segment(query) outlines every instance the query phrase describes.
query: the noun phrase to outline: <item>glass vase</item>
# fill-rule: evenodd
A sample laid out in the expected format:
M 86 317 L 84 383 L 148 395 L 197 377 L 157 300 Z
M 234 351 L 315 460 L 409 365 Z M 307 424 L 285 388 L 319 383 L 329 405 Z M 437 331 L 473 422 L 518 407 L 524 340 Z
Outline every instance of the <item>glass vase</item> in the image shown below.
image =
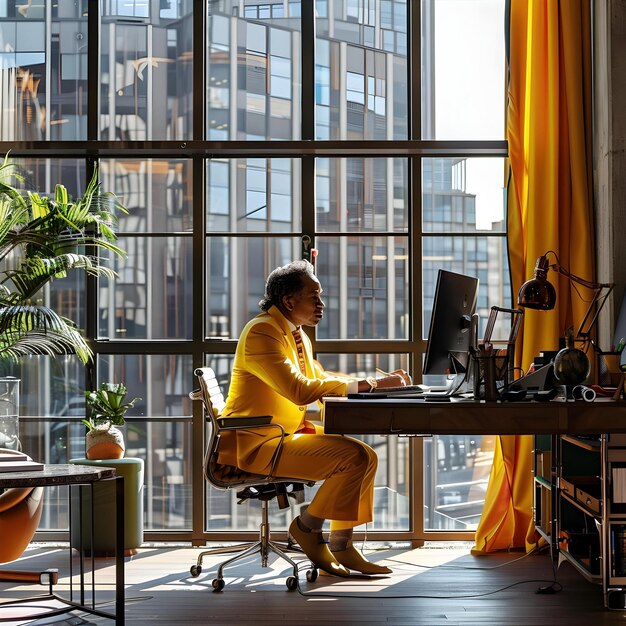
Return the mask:
M 2 377 L 0 380 L 0 448 L 7 448 L 15 450 L 21 450 L 21 444 L 19 436 L 19 412 L 20 390 L 20 379 L 12 377 Z

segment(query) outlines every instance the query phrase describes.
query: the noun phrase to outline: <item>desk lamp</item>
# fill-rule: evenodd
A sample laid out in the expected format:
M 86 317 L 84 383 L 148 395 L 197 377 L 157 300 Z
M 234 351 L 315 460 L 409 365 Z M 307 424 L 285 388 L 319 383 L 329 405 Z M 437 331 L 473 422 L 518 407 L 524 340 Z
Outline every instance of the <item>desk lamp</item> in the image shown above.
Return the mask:
M 588 281 L 573 274 L 561 265 L 558 256 L 554 251 L 550 250 L 537 259 L 533 278 L 525 282 L 521 287 L 518 293 L 518 305 L 529 309 L 546 310 L 552 310 L 556 303 L 556 292 L 554 287 L 547 279 L 547 273 L 550 269 L 566 277 L 573 284 L 576 291 L 580 294 L 574 285 L 580 285 L 593 291 L 593 297 L 575 336 L 576 340 L 586 342 L 590 340 L 590 334 L 597 320 L 599 314 L 607 299 L 614 287 L 614 283 L 600 283 Z M 553 254 L 556 260 L 553 264 L 548 263 L 548 254 Z

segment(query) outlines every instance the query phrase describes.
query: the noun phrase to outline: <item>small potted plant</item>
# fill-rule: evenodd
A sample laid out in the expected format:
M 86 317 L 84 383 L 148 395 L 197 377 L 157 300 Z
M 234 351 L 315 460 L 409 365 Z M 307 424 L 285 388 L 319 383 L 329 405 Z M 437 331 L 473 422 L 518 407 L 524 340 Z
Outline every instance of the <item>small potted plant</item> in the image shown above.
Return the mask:
M 123 402 L 128 390 L 123 383 L 102 383 L 97 390 L 85 391 L 86 403 L 90 409 L 90 416 L 82 421 L 88 429 L 86 436 L 86 459 L 114 459 L 123 457 L 125 450 L 123 434 L 117 427 L 124 425 L 126 412 L 142 399 L 137 397 L 128 402 Z

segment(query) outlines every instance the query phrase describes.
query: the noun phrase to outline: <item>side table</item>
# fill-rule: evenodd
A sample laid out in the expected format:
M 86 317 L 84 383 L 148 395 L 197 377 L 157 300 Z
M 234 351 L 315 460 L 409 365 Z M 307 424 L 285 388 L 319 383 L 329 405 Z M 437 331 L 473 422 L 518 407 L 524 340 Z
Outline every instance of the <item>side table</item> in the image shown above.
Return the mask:
M 20 612 L 19 621 L 27 619 L 40 619 L 77 610 L 91 614 L 115 620 L 116 626 L 124 626 L 125 581 L 123 548 L 124 494 L 124 479 L 116 476 L 114 469 L 105 467 L 83 467 L 76 465 L 58 465 L 48 464 L 40 471 L 10 472 L 0 474 L 0 489 L 16 487 L 57 486 L 66 485 L 70 487 L 77 486 L 92 487 L 99 483 L 111 483 L 114 488 L 113 507 L 115 511 L 114 521 L 115 535 L 115 613 L 100 609 L 96 603 L 96 592 L 93 572 L 95 568 L 92 555 L 91 601 L 87 603 L 85 593 L 85 550 L 80 551 L 80 571 L 79 602 L 74 601 L 74 577 L 71 548 L 69 552 L 69 600 L 53 592 L 52 580 L 49 581 L 49 593 L 32 597 L 0 603 L 0 622 L 16 621 L 16 617 L 4 616 L 4 611 L 34 603 L 39 611 L 27 617 Z M 48 609 L 41 605 L 48 601 L 58 601 L 62 607 Z M 70 534 L 72 531 L 72 517 L 70 513 Z M 81 518 L 79 527 L 83 527 Z M 70 496 L 69 506 L 72 511 Z M 93 509 L 90 516 L 93 520 Z M 79 544 L 83 545 L 81 537 Z
M 124 477 L 124 556 L 135 555 L 143 542 L 143 516 L 144 509 L 143 496 L 144 474 L 144 460 L 139 458 L 130 458 L 95 460 L 77 458 L 69 460 L 71 464 L 100 468 L 109 467 L 115 469 L 115 475 Z M 115 539 L 113 513 L 110 504 L 114 497 L 113 485 L 102 482 L 95 485 L 93 489 L 94 525 L 93 547 L 95 556 L 104 557 L 114 555 Z M 78 527 L 77 523 L 80 512 L 74 505 L 72 525 L 74 530 L 71 539 L 71 546 L 77 548 Z M 83 541 L 86 546 L 90 544 L 91 526 L 87 524 L 83 515 Z M 86 493 L 83 497 L 83 507 L 91 507 L 90 494 Z

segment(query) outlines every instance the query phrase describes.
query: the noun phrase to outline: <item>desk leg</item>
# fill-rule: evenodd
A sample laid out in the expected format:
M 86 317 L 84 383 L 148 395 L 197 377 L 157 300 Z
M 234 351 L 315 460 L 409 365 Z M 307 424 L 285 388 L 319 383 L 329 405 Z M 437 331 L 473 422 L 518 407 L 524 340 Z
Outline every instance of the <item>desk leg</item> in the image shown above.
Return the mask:
M 558 491 L 558 476 L 560 476 L 561 468 L 560 439 L 558 435 L 552 435 L 551 438 L 551 501 L 551 531 L 550 544 L 551 555 L 556 572 L 559 565 L 559 554 L 560 550 L 559 537 L 560 530 L 559 525 L 560 516 L 557 509 L 560 505 Z
M 95 593 L 95 569 L 94 546 L 94 483 L 90 483 L 85 485 L 70 485 L 69 510 L 70 521 L 72 518 L 72 504 L 75 496 L 78 503 L 78 518 L 79 526 L 77 531 L 78 537 L 79 581 L 80 605 L 85 606 L 85 548 L 83 531 L 85 510 L 84 490 L 89 488 L 90 492 L 91 505 L 89 509 L 90 543 L 91 586 L 92 594 L 91 608 L 95 609 L 96 604 Z M 73 575 L 73 559 L 72 546 L 70 545 L 69 555 L 70 561 L 69 565 L 70 571 L 70 602 L 74 602 Z M 70 544 L 72 540 L 70 529 Z
M 124 555 L 125 532 L 124 523 L 125 518 L 124 503 L 124 480 L 122 476 L 115 479 L 116 487 L 116 549 L 115 553 L 116 569 L 116 610 L 115 614 L 116 618 L 116 626 L 123 626 L 125 623 L 125 578 Z
M 115 494 L 115 521 L 116 525 L 115 546 L 115 615 L 97 609 L 96 600 L 96 583 L 95 574 L 96 570 L 95 553 L 95 514 L 94 510 L 96 485 L 101 483 L 91 483 L 87 485 L 78 485 L 73 487 L 79 509 L 78 515 L 79 525 L 77 533 L 78 537 L 80 584 L 80 602 L 75 606 L 84 608 L 87 612 L 101 616 L 114 618 L 116 626 L 125 626 L 125 573 L 124 552 L 125 534 L 124 521 L 125 517 L 124 504 L 124 479 L 121 475 L 107 480 L 114 480 Z M 91 590 L 92 594 L 90 606 L 85 606 L 85 543 L 83 531 L 85 501 L 84 490 L 89 487 L 90 502 L 89 515 L 90 540 L 89 542 L 91 573 Z M 70 603 L 73 603 L 73 562 L 70 546 Z M 72 497 L 69 497 L 69 507 L 70 521 L 72 518 Z

